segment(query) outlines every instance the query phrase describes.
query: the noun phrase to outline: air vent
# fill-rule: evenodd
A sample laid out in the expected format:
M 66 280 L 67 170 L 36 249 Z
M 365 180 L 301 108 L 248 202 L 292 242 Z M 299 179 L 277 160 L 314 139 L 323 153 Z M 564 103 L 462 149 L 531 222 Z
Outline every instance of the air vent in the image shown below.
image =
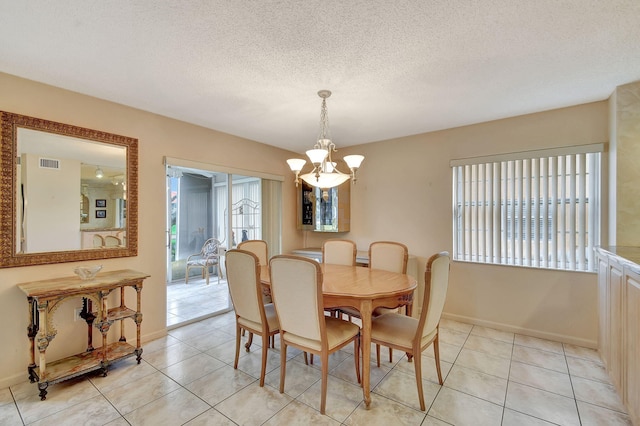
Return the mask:
M 16 163 L 18 166 L 21 165 L 21 156 L 17 156 L 16 159 Z
M 60 169 L 60 161 L 56 159 L 42 158 L 39 159 L 40 168 L 55 169 L 57 170 Z

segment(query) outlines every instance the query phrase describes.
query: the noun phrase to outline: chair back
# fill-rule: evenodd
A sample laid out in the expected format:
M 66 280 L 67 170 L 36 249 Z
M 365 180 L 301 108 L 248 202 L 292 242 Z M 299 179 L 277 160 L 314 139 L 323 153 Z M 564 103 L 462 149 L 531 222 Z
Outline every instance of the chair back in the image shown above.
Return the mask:
M 427 262 L 425 273 L 425 284 L 424 297 L 419 321 L 418 331 L 423 337 L 432 333 L 438 325 L 441 317 L 447 293 L 450 267 L 450 257 L 448 252 L 440 252 L 430 257 Z
M 117 237 L 112 235 L 108 235 L 104 237 L 104 240 L 105 246 L 109 247 L 113 247 L 121 245 L 120 239 Z
M 261 297 L 260 270 L 257 256 L 248 251 L 235 249 L 227 251 L 225 258 L 225 263 L 229 290 L 236 315 L 240 317 L 256 323 L 266 324 L 266 319 Z
M 219 240 L 218 240 L 214 238 L 209 238 L 211 239 L 206 240 L 201 250 L 201 255 L 206 258 L 208 257 L 217 256 L 218 254 L 218 248 L 220 244 Z
M 268 265 L 268 246 L 266 241 L 262 240 L 247 240 L 238 244 L 237 248 L 239 249 L 248 251 L 254 253 L 258 257 L 260 265 L 264 266 Z
M 320 350 L 327 339 L 321 339 L 325 334 L 325 324 L 322 297 L 322 286 L 323 276 L 319 264 L 314 260 L 298 256 L 286 255 L 279 255 L 271 258 L 269 263 L 270 267 L 271 294 L 279 320 L 281 334 L 286 341 L 294 343 L 298 342 L 310 347 Z
M 329 239 L 324 242 L 322 248 L 322 261 L 326 264 L 335 264 L 340 265 L 355 266 L 357 249 L 356 244 L 352 241 L 344 239 Z
M 408 248 L 403 244 L 395 242 L 382 241 L 370 243 L 369 250 L 369 269 L 376 269 L 385 270 L 398 273 L 406 274 L 408 258 Z
M 105 244 L 104 238 L 100 235 L 96 234 L 94 235 L 93 236 L 93 247 L 103 247 Z

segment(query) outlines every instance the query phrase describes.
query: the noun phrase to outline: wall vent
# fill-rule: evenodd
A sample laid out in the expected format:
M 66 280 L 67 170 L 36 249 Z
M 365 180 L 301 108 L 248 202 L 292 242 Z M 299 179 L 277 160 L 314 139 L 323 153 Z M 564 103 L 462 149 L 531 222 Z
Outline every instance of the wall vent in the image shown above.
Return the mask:
M 21 156 L 17 156 L 16 159 L 16 163 L 19 167 L 21 164 Z
M 59 170 L 60 168 L 60 161 L 56 159 L 44 158 L 40 158 L 39 161 L 40 168 L 54 169 Z

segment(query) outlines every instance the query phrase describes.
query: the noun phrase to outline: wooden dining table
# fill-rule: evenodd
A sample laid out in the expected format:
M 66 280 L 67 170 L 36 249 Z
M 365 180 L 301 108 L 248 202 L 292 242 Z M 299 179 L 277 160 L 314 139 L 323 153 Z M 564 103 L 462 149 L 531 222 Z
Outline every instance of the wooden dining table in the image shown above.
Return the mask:
M 381 270 L 371 269 L 364 267 L 327 264 L 321 264 L 323 275 L 323 303 L 325 308 L 351 307 L 356 309 L 360 312 L 362 324 L 361 332 L 362 364 L 362 382 L 364 401 L 368 410 L 371 402 L 370 391 L 371 326 L 373 310 L 378 307 L 394 308 L 401 306 L 406 306 L 407 315 L 411 315 L 411 311 L 414 290 L 417 286 L 416 279 L 409 275 Z M 261 283 L 265 286 L 270 286 L 270 276 L 268 266 L 261 266 Z

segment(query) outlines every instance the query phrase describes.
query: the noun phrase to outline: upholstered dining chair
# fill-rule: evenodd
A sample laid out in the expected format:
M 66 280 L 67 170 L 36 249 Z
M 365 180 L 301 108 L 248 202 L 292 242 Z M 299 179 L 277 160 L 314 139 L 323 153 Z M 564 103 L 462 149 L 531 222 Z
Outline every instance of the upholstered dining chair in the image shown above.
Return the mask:
M 355 266 L 356 262 L 357 247 L 354 241 L 343 239 L 328 239 L 323 242 L 322 249 L 322 263 L 327 264 L 333 264 L 351 266 Z M 336 317 L 340 316 L 340 309 L 327 309 L 326 311 L 331 315 Z
M 260 265 L 268 265 L 268 245 L 266 241 L 262 240 L 245 240 L 238 244 L 236 248 L 244 250 L 254 253 L 258 257 Z M 271 296 L 263 294 L 262 299 L 265 304 L 272 302 Z M 243 334 L 244 336 L 244 329 Z
M 218 285 L 220 281 L 221 270 L 219 266 L 220 259 L 219 252 L 220 241 L 214 238 L 206 240 L 199 253 L 193 254 L 187 257 L 185 276 L 185 284 L 188 284 L 189 274 L 190 269 L 195 268 L 202 268 L 202 275 L 206 280 L 206 284 L 209 285 L 209 268 L 215 265 L 217 269 Z
M 273 304 L 262 304 L 262 288 L 260 280 L 260 264 L 257 256 L 249 251 L 236 249 L 227 251 L 225 258 L 225 264 L 228 285 L 236 317 L 236 343 L 234 365 L 235 370 L 238 365 L 241 337 L 241 332 L 245 330 L 249 332 L 248 342 L 245 347 L 248 352 L 252 342 L 253 334 L 261 335 L 262 339 L 262 351 L 260 381 L 260 387 L 264 386 L 267 355 L 270 339 L 279 332 L 279 322 Z
M 368 252 L 369 261 L 368 265 L 370 269 L 379 269 L 399 273 L 406 274 L 408 258 L 408 250 L 407 246 L 401 243 L 389 241 L 378 241 L 370 244 Z M 390 308 L 378 307 L 373 311 L 372 316 L 375 317 L 386 313 L 399 312 L 399 308 Z M 360 313 L 355 309 L 346 307 L 340 311 L 347 315 L 350 321 L 352 317 L 360 317 Z M 389 362 L 393 361 L 393 349 L 389 347 Z
M 258 257 L 260 265 L 264 266 L 268 265 L 268 246 L 266 241 L 262 240 L 247 240 L 242 242 L 237 245 L 237 249 L 245 250 L 254 253 Z
M 359 348 L 360 329 L 356 324 L 336 318 L 324 315 L 322 288 L 323 276 L 319 263 L 311 259 L 289 255 L 280 255 L 270 258 L 270 271 L 271 293 L 280 323 L 281 358 L 280 393 L 284 392 L 286 369 L 286 354 L 288 345 L 306 352 L 319 355 L 321 360 L 321 394 L 320 413 L 325 414 L 328 374 L 328 355 L 354 341 L 354 359 L 357 379 L 360 383 Z
M 420 406 L 421 410 L 425 412 L 425 406 L 422 382 L 422 351 L 433 343 L 435 361 L 439 384 L 443 384 L 440 362 L 439 347 L 439 324 L 447 293 L 450 264 L 449 252 L 443 252 L 433 255 L 428 259 L 425 271 L 425 288 L 422 308 L 419 319 L 396 313 L 388 313 L 377 317 L 372 320 L 371 340 L 376 346 L 377 365 L 380 366 L 380 345 L 400 350 L 406 353 L 410 362 L 413 358 Z
M 353 241 L 344 239 L 329 239 L 324 241 L 322 247 L 322 262 L 326 264 L 334 264 L 351 266 L 355 266 L 357 249 L 356 245 Z
M 92 239 L 94 248 L 100 248 L 105 246 L 105 242 L 103 237 L 102 236 L 98 234 L 94 234 Z
M 407 246 L 401 243 L 389 241 L 377 241 L 370 244 L 368 252 L 369 261 L 368 265 L 370 269 L 379 269 L 399 273 L 406 274 L 408 258 L 408 250 Z M 357 310 L 350 308 L 345 308 L 340 311 L 348 315 L 349 319 L 360 316 Z M 398 309 L 376 308 L 373 313 L 374 317 L 385 313 L 394 312 L 398 312 Z
M 121 242 L 119 238 L 115 236 L 111 235 L 106 235 L 104 238 L 104 242 L 106 247 L 116 247 L 121 245 Z

